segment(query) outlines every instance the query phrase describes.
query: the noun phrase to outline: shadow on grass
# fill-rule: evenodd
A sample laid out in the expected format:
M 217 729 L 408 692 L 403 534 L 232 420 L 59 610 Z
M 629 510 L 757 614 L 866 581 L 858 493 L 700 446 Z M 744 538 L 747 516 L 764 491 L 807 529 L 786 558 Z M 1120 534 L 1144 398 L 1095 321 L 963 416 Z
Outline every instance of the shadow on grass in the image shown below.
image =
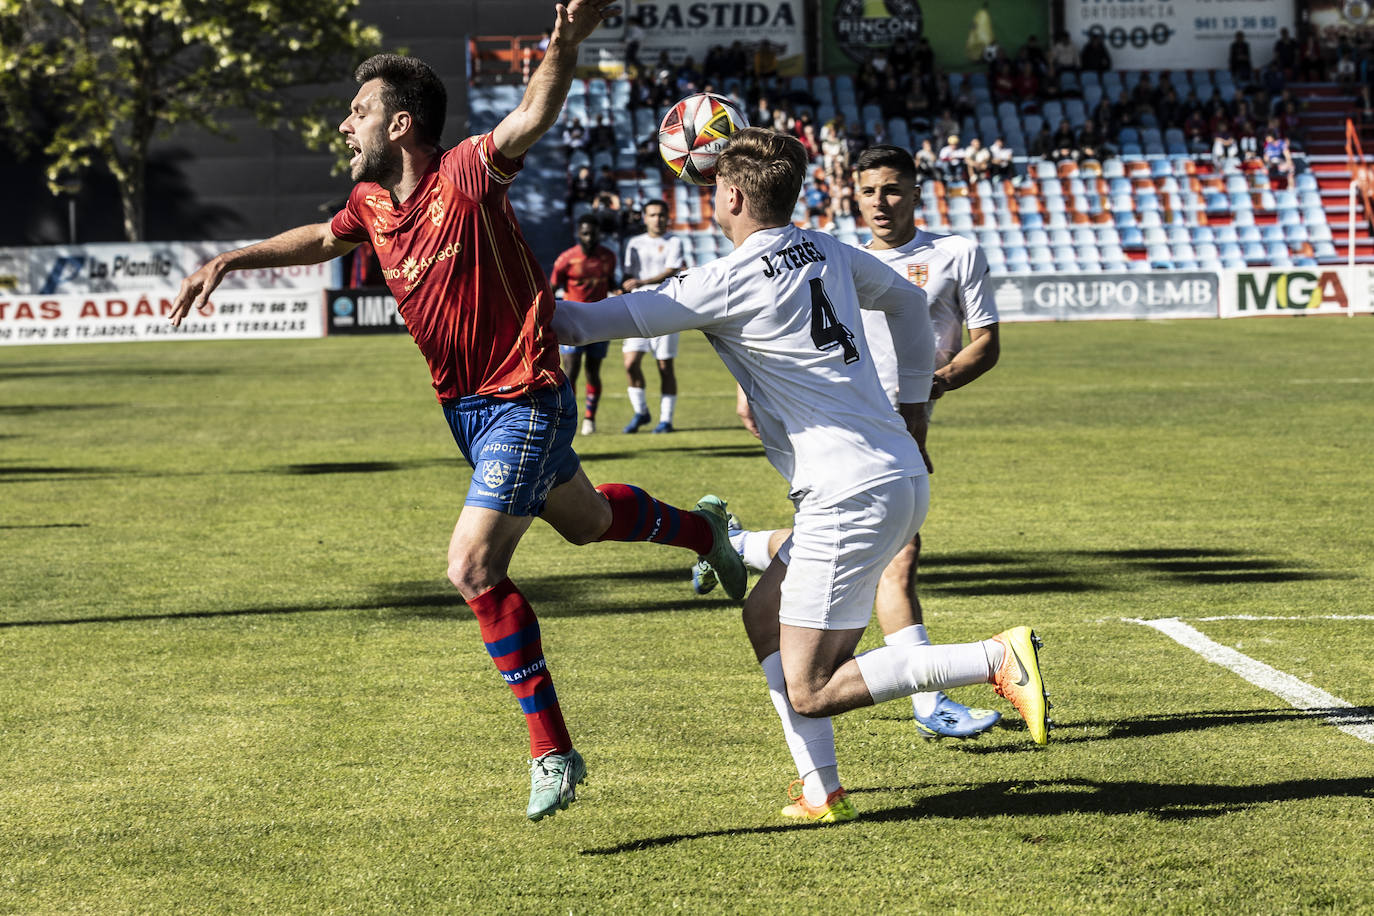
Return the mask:
M 90 479 L 99 479 L 125 475 L 135 475 L 138 473 L 118 468 L 91 466 L 87 467 L 77 466 L 2 465 L 0 466 L 0 483 L 21 483 L 79 478 Z
M 85 528 L 90 526 L 86 523 L 47 523 L 45 524 L 28 524 L 0 525 L 0 530 L 37 530 L 42 529 Z
M 256 473 L 277 474 L 287 476 L 309 476 L 330 474 L 381 473 L 411 470 L 428 467 L 445 466 L 461 466 L 467 469 L 460 459 L 452 458 L 435 458 L 403 461 L 389 461 L 385 460 L 302 463 L 268 467 Z
M 54 366 L 37 366 L 29 368 L 0 369 L 0 380 L 38 379 L 46 378 L 85 377 L 107 378 L 112 377 L 163 377 L 210 376 L 222 374 L 222 370 L 217 368 L 191 367 L 174 367 L 150 365 L 144 366 L 124 366 L 111 364 L 107 366 L 62 367 Z
M 993 818 L 1068 815 L 1147 815 L 1161 821 L 1212 818 L 1262 805 L 1327 798 L 1374 798 L 1374 778 L 1356 777 L 1339 779 L 1299 779 L 1243 785 L 1068 779 L 1048 781 L 999 781 L 941 790 L 939 786 L 913 785 L 850 790 L 852 795 L 875 793 L 935 793 L 919 797 L 911 804 L 875 810 L 861 809 L 862 823 L 907 822 L 935 818 L 978 820 Z M 809 829 L 805 826 L 771 825 L 758 827 L 678 833 L 627 841 L 616 845 L 580 850 L 583 856 L 613 855 L 664 847 L 686 841 L 718 837 L 742 837 Z M 1039 843 L 1044 837 L 1026 835 L 1023 842 Z M 812 829 L 826 829 L 824 825 L 813 825 Z
M 64 403 L 60 404 L 30 404 L 0 405 L 0 415 L 27 415 L 48 412 L 64 412 L 115 409 L 122 409 L 131 406 L 127 404 L 109 403 Z

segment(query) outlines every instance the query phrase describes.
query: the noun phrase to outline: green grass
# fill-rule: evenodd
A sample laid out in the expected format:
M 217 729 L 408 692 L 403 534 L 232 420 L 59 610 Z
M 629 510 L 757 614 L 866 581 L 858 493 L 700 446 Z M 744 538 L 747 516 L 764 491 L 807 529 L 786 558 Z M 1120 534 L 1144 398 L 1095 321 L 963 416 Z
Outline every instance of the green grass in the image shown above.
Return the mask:
M 904 700 L 837 720 L 842 775 L 863 816 L 851 825 L 800 830 L 778 822 L 791 765 L 733 605 L 691 595 L 682 553 L 643 544 L 572 547 L 536 523 L 511 573 L 535 603 L 562 704 L 592 773 L 576 805 L 547 822 L 525 822 L 524 723 L 481 647 L 475 623 L 444 578 L 445 548 L 468 478 L 407 338 L 7 348 L 0 357 L 0 913 L 632 912 L 1374 912 L 1368 868 L 1374 749 L 1128 618 L 1181 617 L 1206 635 L 1361 707 L 1374 707 L 1374 621 L 1325 618 L 1374 613 L 1374 491 L 1366 479 L 1374 449 L 1374 323 L 1360 318 L 1006 326 L 1002 365 L 941 403 L 930 435 L 936 470 L 923 576 L 927 621 L 940 641 L 975 639 L 1022 621 L 1037 626 L 1058 726 L 1047 749 L 1031 747 L 1016 717 L 978 742 L 926 744 L 915 737 Z M 729 379 L 699 336 L 683 341 L 679 434 L 578 438 L 592 480 L 634 482 L 679 505 L 716 491 L 753 527 L 787 524 L 786 488 L 735 421 Z M 629 412 L 610 360 L 602 426 L 616 430 Z M 1009 709 L 988 690 L 968 688 L 957 697 Z

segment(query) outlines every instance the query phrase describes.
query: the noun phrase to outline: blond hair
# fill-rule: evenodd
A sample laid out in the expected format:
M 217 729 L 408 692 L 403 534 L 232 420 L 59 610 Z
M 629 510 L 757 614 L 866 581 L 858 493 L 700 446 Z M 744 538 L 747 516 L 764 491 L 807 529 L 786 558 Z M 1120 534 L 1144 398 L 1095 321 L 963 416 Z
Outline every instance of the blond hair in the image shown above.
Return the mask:
M 740 188 L 744 196 L 746 213 L 754 220 L 772 225 L 782 225 L 790 222 L 806 174 L 808 159 L 805 149 L 796 138 L 765 129 L 750 127 L 735 133 L 717 159 L 717 180 Z

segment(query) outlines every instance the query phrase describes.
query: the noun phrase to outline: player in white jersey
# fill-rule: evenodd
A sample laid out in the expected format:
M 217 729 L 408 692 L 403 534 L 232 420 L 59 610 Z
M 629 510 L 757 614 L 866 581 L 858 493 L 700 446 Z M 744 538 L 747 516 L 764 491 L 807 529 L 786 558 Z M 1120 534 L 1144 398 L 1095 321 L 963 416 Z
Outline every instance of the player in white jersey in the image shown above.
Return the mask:
M 800 788 L 782 814 L 791 818 L 820 821 L 850 820 L 857 815 L 839 782 L 830 715 L 921 691 L 990 682 L 1021 711 L 1037 744 L 1046 742 L 1046 703 L 1031 629 L 1021 626 L 978 643 L 936 646 L 887 645 L 855 657 L 853 652 L 870 617 L 879 577 L 890 560 L 913 537 L 925 515 L 929 494 L 923 447 L 934 342 L 923 294 L 871 255 L 789 223 L 806 168 L 806 155 L 797 139 L 754 127 L 735 133 L 718 160 L 714 216 L 736 249 L 729 255 L 666 281 L 654 290 L 633 292 L 593 306 L 560 301 L 552 321 L 562 343 L 579 344 L 638 332 L 642 337 L 700 328 L 750 399 L 767 458 L 788 481 L 796 510 L 793 533 L 745 603 L 744 621 L 798 770 Z M 868 355 L 859 308 L 884 311 L 895 338 L 914 342 L 898 353 L 899 410 L 894 414 Z
M 652 421 L 647 405 L 646 384 L 641 364 L 645 353 L 652 353 L 657 364 L 660 382 L 660 421 L 651 432 L 658 433 L 672 432 L 677 390 L 674 362 L 678 349 L 679 334 L 671 334 L 653 338 L 631 337 L 623 342 L 624 365 L 628 379 L 627 391 L 633 412 L 632 418 L 623 431 L 631 434 Z M 646 232 L 628 239 L 623 259 L 623 289 L 627 292 L 639 287 L 652 287 L 686 267 L 687 261 L 681 238 L 667 233 L 668 209 L 665 201 L 655 200 L 645 205 L 643 212 Z
M 868 250 L 927 293 L 936 346 L 936 367 L 928 411 L 944 392 L 962 387 L 993 367 L 999 356 L 998 315 L 987 281 L 988 266 L 979 246 L 956 235 L 938 235 L 914 228 L 914 216 L 920 194 L 913 161 L 906 151 L 894 146 L 874 146 L 860 153 L 855 166 L 857 193 L 861 213 L 874 236 Z M 889 564 L 878 587 L 876 613 L 887 642 L 929 643 L 915 586 L 921 540 L 919 533 Z M 924 692 L 912 696 L 915 725 L 924 737 L 973 737 L 994 725 L 1001 717 L 996 711 L 967 707 L 937 692 Z M 879 376 L 895 407 L 897 394 L 897 353 L 886 324 L 863 313 L 865 332 Z M 787 533 L 783 531 L 746 531 L 733 536 L 748 564 L 763 569 Z M 710 580 L 696 574 L 698 592 Z M 962 333 L 969 328 L 969 343 L 965 347 Z

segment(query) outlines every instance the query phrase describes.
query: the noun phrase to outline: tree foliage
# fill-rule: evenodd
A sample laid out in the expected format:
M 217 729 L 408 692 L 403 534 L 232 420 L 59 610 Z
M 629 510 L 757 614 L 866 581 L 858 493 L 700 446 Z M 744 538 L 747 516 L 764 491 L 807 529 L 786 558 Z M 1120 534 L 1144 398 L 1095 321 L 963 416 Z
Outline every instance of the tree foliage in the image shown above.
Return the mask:
M 225 136 L 225 115 L 248 112 L 270 127 L 290 123 L 316 149 L 332 140 L 332 124 L 321 107 L 306 104 L 287 90 L 345 80 L 356 63 L 379 48 L 381 33 L 354 20 L 355 0 L 0 0 L 0 117 L 9 139 L 22 150 L 41 148 L 50 191 L 61 194 L 92 167 L 108 168 L 120 186 L 126 237 L 135 241 L 143 235 L 146 162 L 153 139 L 187 123 Z

